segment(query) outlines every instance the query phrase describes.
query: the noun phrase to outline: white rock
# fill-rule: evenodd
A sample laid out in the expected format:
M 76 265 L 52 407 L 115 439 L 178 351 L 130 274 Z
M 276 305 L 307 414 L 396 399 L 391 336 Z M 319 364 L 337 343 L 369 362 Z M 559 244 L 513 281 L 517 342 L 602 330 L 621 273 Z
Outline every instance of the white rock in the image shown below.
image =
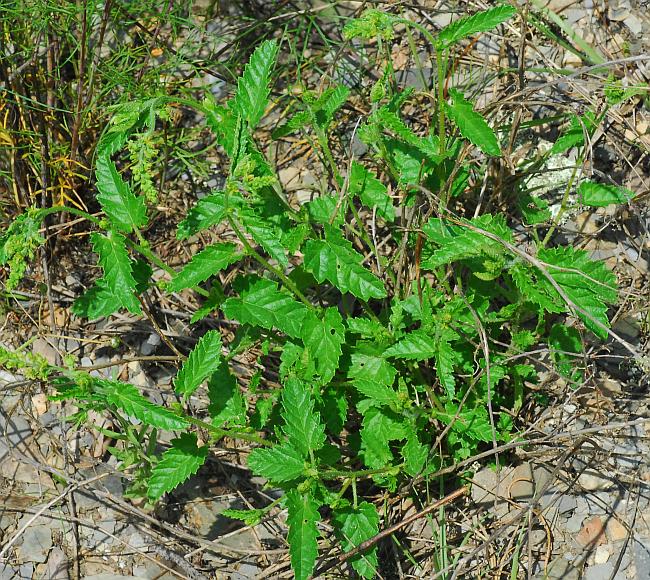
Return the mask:
M 594 564 L 603 564 L 607 562 L 610 556 L 610 550 L 608 546 L 598 546 L 595 553 L 594 558 Z
M 578 480 L 579 485 L 586 491 L 601 491 L 610 489 L 615 485 L 614 481 L 606 476 L 606 475 L 593 469 L 586 469 L 579 475 Z

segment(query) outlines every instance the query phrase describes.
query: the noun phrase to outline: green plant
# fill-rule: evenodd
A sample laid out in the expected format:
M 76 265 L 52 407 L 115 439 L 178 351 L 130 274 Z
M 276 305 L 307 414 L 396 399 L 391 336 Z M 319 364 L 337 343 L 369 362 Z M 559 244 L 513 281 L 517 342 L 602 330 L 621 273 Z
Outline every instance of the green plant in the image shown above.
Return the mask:
M 109 433 L 122 444 L 112 450 L 134 477 L 130 492 L 156 502 L 198 470 L 208 458 L 210 447 L 226 436 L 256 444 L 247 461 L 251 470 L 286 492 L 279 502 L 287 509 L 291 562 L 297 578 L 306 579 L 314 572 L 319 538 L 318 524 L 327 511 L 345 553 L 378 534 L 380 513 L 363 495 L 371 484 L 395 491 L 402 481 L 419 477 L 434 478 L 441 467 L 469 457 L 482 447 L 508 441 L 516 434 L 515 418 L 524 401 L 525 383 L 535 381 L 537 368 L 525 353 L 533 346 L 548 343 L 560 372 L 574 378 L 570 356 L 580 353 L 584 331 L 606 339 L 609 331 L 607 308 L 618 300 L 614 275 L 584 251 L 569 247 L 546 248 L 550 235 L 528 252 L 520 248 L 505 216 L 491 213 L 467 219 L 456 212 L 471 180 L 486 178 L 486 156 L 499 158 L 502 139 L 459 89 L 444 90 L 449 53 L 459 40 L 494 27 L 516 15 L 512 7 L 505 5 L 455 21 L 434 37 L 421 25 L 372 9 L 346 26 L 346 37 L 390 41 L 397 26 L 413 27 L 433 44 L 437 57 L 436 111 L 432 130 L 421 136 L 409 126 L 403 111 L 416 96 L 389 83 L 390 64 L 370 92 L 372 111 L 357 133 L 374 152 L 373 163 L 354 161 L 342 166 L 331 146 L 331 125 L 350 94 L 347 88 L 335 85 L 319 94 L 305 93 L 295 104 L 295 114 L 273 133 L 276 140 L 298 130 L 313 138 L 335 192 L 298 206 L 287 199 L 254 135 L 269 102 L 270 81 L 280 46 L 269 40 L 257 47 L 238 82 L 236 93 L 226 104 L 163 96 L 137 100 L 118 107 L 98 146 L 94 170 L 103 219 L 74 208 L 57 206 L 27 211 L 0 239 L 0 263 L 13 267 L 8 287 L 13 287 L 41 242 L 37 225 L 51 213 L 66 211 L 89 220 L 97 228 L 90 238 L 104 275 L 73 305 L 73 313 L 93 319 L 124 309 L 141 315 L 141 297 L 151 287 L 153 266 L 165 270 L 170 279 L 158 285 L 169 293 L 193 289 L 206 300 L 192 319 L 194 323 L 217 311 L 242 325 L 237 342 L 225 346 L 218 330 L 207 331 L 182 363 L 173 386 L 182 403 L 166 407 L 151 403 L 135 386 L 4 352 L 2 364 L 28 369 L 33 377 L 53 381 L 58 399 L 72 399 L 80 409 L 74 419 L 83 424 L 90 410 L 112 413 L 117 428 Z M 177 226 L 180 241 L 225 222 L 238 241 L 208 245 L 177 272 L 157 256 L 142 232 L 157 209 L 148 171 L 155 146 L 156 119 L 167 119 L 171 102 L 200 111 L 230 160 L 225 187 L 199 200 Z M 237 353 L 256 347 L 262 362 L 278 371 L 280 385 L 261 382 L 242 391 L 228 364 Z M 583 181 L 580 203 L 595 206 L 630 199 L 627 190 Z M 597 118 L 586 116 L 573 122 L 561 146 L 582 147 Z M 373 577 L 379 565 L 376 545 L 350 559 L 359 576 Z M 539 199 L 529 198 L 523 217 L 535 227 L 553 229 Z M 214 276 L 244 260 L 253 262 L 229 286 L 221 288 Z M 184 404 L 206 381 L 209 405 L 195 416 Z M 132 179 L 140 194 L 122 177 L 115 159 L 124 149 L 136 167 Z M 257 523 L 278 501 L 262 509 L 226 513 L 249 524 Z M 159 431 L 178 432 L 163 455 L 154 454 Z M 558 316 L 567 314 L 575 319 L 573 328 L 551 326 Z M 380 246 L 376 233 L 379 227 L 387 241 Z M 441 569 L 448 561 L 444 545 Z

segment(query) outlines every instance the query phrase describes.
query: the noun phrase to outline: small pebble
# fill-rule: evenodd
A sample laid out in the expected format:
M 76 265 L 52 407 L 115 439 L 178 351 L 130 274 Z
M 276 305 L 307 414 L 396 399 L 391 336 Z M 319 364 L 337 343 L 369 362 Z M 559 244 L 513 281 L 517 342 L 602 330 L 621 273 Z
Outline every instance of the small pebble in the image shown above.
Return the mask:
M 594 556 L 594 560 L 595 564 L 602 564 L 606 563 L 609 559 L 610 555 L 610 548 L 607 546 L 598 546 Z

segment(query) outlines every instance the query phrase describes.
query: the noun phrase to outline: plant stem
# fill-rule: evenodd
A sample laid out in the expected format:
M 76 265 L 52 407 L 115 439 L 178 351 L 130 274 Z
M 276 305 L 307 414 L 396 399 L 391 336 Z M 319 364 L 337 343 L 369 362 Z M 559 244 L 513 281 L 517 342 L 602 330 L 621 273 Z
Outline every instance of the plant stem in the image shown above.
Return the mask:
M 437 83 L 438 105 L 438 127 L 439 139 L 440 155 L 444 157 L 446 150 L 445 114 L 444 103 L 445 105 L 444 92 L 444 84 L 446 76 L 446 60 L 444 57 L 444 51 L 440 48 L 436 48 Z
M 402 465 L 398 465 L 396 466 L 391 466 L 382 468 L 353 471 L 337 470 L 334 469 L 323 472 L 319 474 L 320 478 L 324 480 L 336 479 L 342 477 L 351 478 L 355 480 L 359 478 L 394 473 L 398 472 L 401 469 Z

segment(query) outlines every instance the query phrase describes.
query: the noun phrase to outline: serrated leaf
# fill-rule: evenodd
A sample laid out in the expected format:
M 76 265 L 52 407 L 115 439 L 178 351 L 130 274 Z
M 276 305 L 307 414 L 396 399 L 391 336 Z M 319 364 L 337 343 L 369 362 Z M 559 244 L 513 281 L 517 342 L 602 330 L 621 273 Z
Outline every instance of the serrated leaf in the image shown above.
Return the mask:
M 285 249 L 280 242 L 281 235 L 279 230 L 272 224 L 250 211 L 245 211 L 241 210 L 238 214 L 245 228 L 255 241 L 258 244 L 282 267 L 287 268 L 289 264 Z
M 436 350 L 433 338 L 430 334 L 423 330 L 417 330 L 407 334 L 404 338 L 384 351 L 383 355 L 386 357 L 393 357 L 402 359 L 419 360 L 426 360 L 434 357 Z
M 452 403 L 445 404 L 445 412 L 433 410 L 435 416 L 441 420 L 445 425 L 452 425 L 452 430 L 462 437 L 484 442 L 491 442 L 493 439 L 493 431 L 487 413 L 486 407 L 479 407 L 472 409 L 464 409 L 459 413 L 456 405 Z
M 306 111 L 300 111 L 295 114 L 285 123 L 272 131 L 272 139 L 276 140 L 291 134 L 296 131 L 304 128 L 308 125 L 311 118 L 310 113 Z
M 398 171 L 400 184 L 418 184 L 422 183 L 433 168 L 432 164 L 428 162 L 427 158 L 423 153 L 413 146 L 395 139 L 386 139 L 386 146 L 392 157 L 393 163 Z
M 348 552 L 375 536 L 379 533 L 379 514 L 377 509 L 373 504 L 366 502 L 360 502 L 356 509 L 349 507 L 336 510 L 333 517 L 333 522 L 342 541 L 343 553 Z M 373 578 L 377 573 L 378 561 L 376 545 L 351 559 L 352 566 L 359 575 L 365 578 Z
M 391 412 L 374 407 L 369 407 L 364 415 L 361 435 L 365 464 L 372 469 L 384 467 L 392 462 L 393 456 L 389 446 L 390 441 L 404 439 L 407 434 L 405 427 L 399 417 Z
M 257 448 L 252 451 L 248 459 L 248 464 L 253 472 L 275 483 L 281 483 L 293 480 L 298 478 L 302 475 L 305 468 L 305 461 L 300 451 L 287 442 L 286 443 L 274 446 L 270 448 Z
M 224 192 L 220 191 L 214 193 L 199 200 L 194 207 L 189 210 L 184 220 L 179 223 L 177 231 L 177 239 L 183 240 L 201 231 L 219 223 L 225 218 L 225 196 Z
M 401 454 L 405 461 L 405 469 L 406 473 L 413 477 L 417 476 L 423 470 L 428 458 L 429 452 L 429 448 L 420 442 L 415 431 L 408 433 L 407 440 L 401 450 Z
M 314 410 L 314 401 L 308 386 L 301 380 L 294 378 L 288 378 L 284 385 L 282 396 L 283 417 L 285 422 L 283 429 L 292 447 L 300 451 L 303 457 L 307 458 L 310 452 L 316 451 L 322 447 L 325 441 L 324 426 L 321 421 L 320 414 Z
M 305 305 L 297 301 L 287 293 L 280 291 L 275 283 L 269 280 L 252 277 L 248 277 L 242 281 L 243 287 L 238 298 L 229 298 L 223 305 L 223 312 L 230 318 L 238 320 L 239 322 L 261 327 L 269 330 L 275 328 L 294 338 L 300 338 L 304 319 L 308 311 Z
M 536 270 L 522 263 L 516 263 L 508 271 L 514 282 L 521 294 L 523 299 L 539 306 L 551 313 L 559 313 L 564 311 L 563 304 L 558 294 L 547 287 L 539 284 L 542 275 Z
M 380 182 L 373 174 L 362 165 L 353 161 L 350 173 L 348 189 L 350 195 L 357 195 L 365 205 L 372 209 L 376 208 L 377 215 L 389 222 L 395 221 L 395 210 L 393 206 L 391 197 L 387 193 L 387 187 Z
M 316 198 L 312 201 L 306 203 L 305 206 L 312 221 L 322 225 L 329 225 L 331 218 L 334 214 L 334 220 L 332 220 L 332 225 L 339 226 L 343 223 L 344 219 L 342 208 L 342 204 L 339 204 L 339 195 L 325 195 Z
M 237 251 L 237 247 L 231 243 L 221 243 L 208 246 L 200 252 L 192 257 L 189 263 L 169 282 L 168 291 L 175 292 L 196 286 L 227 267 L 241 258 L 241 254 Z
M 246 404 L 238 385 L 236 377 L 230 373 L 226 361 L 221 360 L 218 367 L 211 375 L 208 382 L 208 396 L 209 400 L 208 411 L 210 415 L 211 421 L 214 426 L 220 427 L 228 423 L 238 425 L 245 425 L 246 421 Z
M 343 35 L 347 40 L 359 37 L 369 40 L 378 37 L 387 40 L 393 39 L 393 27 L 395 17 L 378 9 L 368 8 L 362 13 L 361 17 L 348 20 L 343 30 Z
M 128 383 L 98 379 L 93 379 L 103 393 L 108 403 L 123 411 L 127 415 L 147 425 L 168 431 L 184 429 L 189 426 L 188 421 L 166 408 L 156 405 L 140 394 L 136 387 Z
M 610 326 L 607 316 L 607 304 L 614 304 L 617 300 L 617 294 L 616 279 L 613 273 L 609 271 L 603 262 L 591 260 L 587 252 L 570 247 L 563 247 L 551 249 L 539 249 L 538 258 L 547 264 L 549 273 L 575 305 L 587 312 L 590 316 L 577 311 L 577 314 L 591 331 L 602 339 L 606 339 L 608 333 L 590 319 L 594 318 L 606 327 Z M 539 281 L 539 285 L 545 288 L 548 294 L 557 296 L 557 292 L 545 277 Z
M 584 116 L 571 115 L 569 128 L 556 139 L 550 151 L 551 156 L 564 152 L 574 147 L 583 146 L 585 143 L 585 134 L 589 136 L 593 135 L 597 127 L 596 116 L 592 111 L 587 111 Z
M 335 114 L 345 103 L 351 91 L 345 85 L 339 85 L 328 91 L 325 99 L 319 99 L 319 107 L 324 117 L 322 121 L 321 126 L 325 129 L 330 125 L 333 120 Z
M 513 17 L 517 12 L 515 8 L 509 5 L 501 5 L 472 15 L 461 18 L 449 24 L 438 33 L 437 40 L 441 49 L 449 48 L 460 40 L 478 33 L 488 31 Z
M 503 246 L 498 242 L 468 228 L 451 224 L 439 218 L 433 218 L 423 227 L 423 231 L 429 240 L 438 246 L 430 255 L 422 260 L 421 265 L 422 269 L 433 269 L 457 261 L 481 255 L 486 255 L 491 257 L 498 256 L 503 253 Z M 506 241 L 512 241 L 512 232 L 507 226 L 503 217 L 486 214 L 466 222 L 478 228 L 494 234 Z
M 457 334 L 449 329 L 443 329 L 436 338 L 437 339 L 435 356 L 437 376 L 441 384 L 445 390 L 446 395 L 450 400 L 455 394 L 455 384 L 454 367 L 458 358 L 456 350 L 451 346 L 451 341 L 458 338 Z
M 328 431 L 337 436 L 340 435 L 347 418 L 348 403 L 345 391 L 331 386 L 325 389 L 321 396 L 322 401 L 321 408 L 321 415 L 326 424 Z
M 324 383 L 329 382 L 333 377 L 338 367 L 338 362 L 342 352 L 341 347 L 345 340 L 345 329 L 341 315 L 336 308 L 327 308 L 322 319 L 312 316 L 306 316 L 302 331 L 302 338 L 305 345 L 316 362 L 316 368 Z
M 497 137 L 482 115 L 474 111 L 472 103 L 466 100 L 462 94 L 456 90 L 452 89 L 448 92 L 452 98 L 452 104 L 445 103 L 445 109 L 449 117 L 457 126 L 462 136 L 478 147 L 485 153 L 492 156 L 500 156 L 501 152 Z
M 349 292 L 355 296 L 366 301 L 372 298 L 382 298 L 386 296 L 386 291 L 383 283 L 373 274 L 362 266 L 363 257 L 353 249 L 352 244 L 342 236 L 339 231 L 329 226 L 325 226 L 326 235 L 325 240 L 310 240 L 306 243 L 304 255 L 304 266 L 306 270 L 312 273 L 319 282 L 327 280 L 343 293 Z
M 358 334 L 366 338 L 378 338 L 384 336 L 389 336 L 388 330 L 380 323 L 369 318 L 361 317 L 354 317 L 345 319 L 345 322 L 350 332 Z
M 605 207 L 609 205 L 628 203 L 634 197 L 634 193 L 626 188 L 589 181 L 583 181 L 578 188 L 578 193 L 583 204 L 592 207 Z
M 204 464 L 207 457 L 208 450 L 207 446 L 198 447 L 196 434 L 191 433 L 183 433 L 180 437 L 171 440 L 171 447 L 162 456 L 160 460 L 154 467 L 148 482 L 147 496 L 150 501 L 156 501 L 166 493 L 171 491 L 190 477 Z
M 548 341 L 550 349 L 550 354 L 553 361 L 560 374 L 568 378 L 572 378 L 577 372 L 576 363 L 579 361 L 577 355 L 582 352 L 582 340 L 580 334 L 577 329 L 561 324 L 554 324 L 550 331 Z
M 201 338 L 184 363 L 174 380 L 174 384 L 176 392 L 187 397 L 191 395 L 201 383 L 217 370 L 220 364 L 221 358 L 221 348 L 222 344 L 219 332 L 215 330 L 210 330 Z
M 372 352 L 370 349 L 359 348 L 351 354 L 351 366 L 349 372 L 350 378 L 360 378 L 387 385 L 392 385 L 395 379 L 397 372 L 394 366 L 387 362 L 380 354 Z
M 129 233 L 144 226 L 147 222 L 146 209 L 144 198 L 135 196 L 126 182 L 123 181 L 113 161 L 107 156 L 99 156 L 96 163 L 96 175 L 98 192 L 97 199 L 111 222 L 114 228 L 125 233 Z
M 222 511 L 219 515 L 225 517 L 242 521 L 246 526 L 255 526 L 259 524 L 266 513 L 266 510 L 262 509 L 250 509 L 246 510 L 234 509 L 227 509 Z
M 153 274 L 153 270 L 147 261 L 143 259 L 137 259 L 131 263 L 132 275 L 136 282 L 136 286 L 135 290 L 138 295 L 145 292 L 150 288 L 150 280 Z
M 109 230 L 105 236 L 95 232 L 90 235 L 94 251 L 99 255 L 99 262 L 104 271 L 102 287 L 114 295 L 121 305 L 133 313 L 142 314 L 141 306 L 135 294 L 137 282 L 133 276 L 131 262 L 126 247 L 125 236 Z
M 278 51 L 278 46 L 275 40 L 267 40 L 256 48 L 238 81 L 238 89 L 232 101 L 232 107 L 248 124 L 251 131 L 256 128 L 264 113 L 267 104 L 270 91 L 269 86 L 271 72 L 274 66 Z
M 292 490 L 286 493 L 286 503 L 288 510 L 287 522 L 289 526 L 288 540 L 292 567 L 296 580 L 307 580 L 313 572 L 318 552 L 318 531 L 317 524 L 320 519 L 318 509 L 319 505 L 313 497 L 308 493 L 303 494 L 296 490 Z
M 190 323 L 194 324 L 206 317 L 212 312 L 218 309 L 226 298 L 221 287 L 213 285 L 210 289 L 209 295 L 203 304 L 192 316 Z
M 74 302 L 71 310 L 75 315 L 93 320 L 102 317 L 108 316 L 119 310 L 122 306 L 122 302 L 106 285 L 105 280 L 99 278 L 96 283 Z
M 351 364 L 348 375 L 353 386 L 362 394 L 380 404 L 389 405 L 398 403 L 398 396 L 392 387 L 397 371 L 391 364 L 378 354 L 360 349 L 351 354 Z
M 434 136 L 426 138 L 418 136 L 409 128 L 395 112 L 384 106 L 379 109 L 373 116 L 373 121 L 384 130 L 388 129 L 395 135 L 405 142 L 419 151 L 435 164 L 439 163 L 444 159 L 440 156 L 439 149 L 439 142 L 438 138 Z
M 548 208 L 548 202 L 536 196 L 526 193 L 518 201 L 518 205 L 521 211 L 527 225 L 536 225 L 547 221 L 553 216 Z

